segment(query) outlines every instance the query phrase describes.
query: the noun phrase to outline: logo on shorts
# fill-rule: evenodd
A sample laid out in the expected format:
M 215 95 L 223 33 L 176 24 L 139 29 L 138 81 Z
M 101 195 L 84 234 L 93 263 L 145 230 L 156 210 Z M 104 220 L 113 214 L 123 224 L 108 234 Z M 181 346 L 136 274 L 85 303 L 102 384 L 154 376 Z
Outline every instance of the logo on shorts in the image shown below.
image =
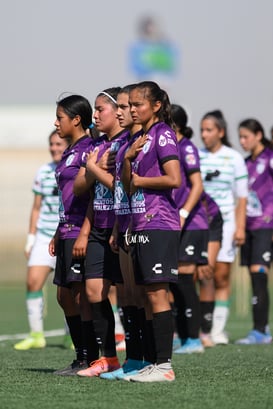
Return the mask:
M 81 264 L 79 263 L 75 263 L 72 267 L 71 265 L 71 270 L 74 272 L 72 273 L 79 274 L 81 273 L 81 269 L 79 268 L 81 268 Z
M 262 256 L 262 257 L 265 261 L 266 262 L 270 262 L 271 258 L 271 253 L 269 252 L 265 252 Z
M 150 242 L 149 237 L 148 235 L 140 234 L 136 234 L 132 235 L 129 230 L 130 229 L 127 229 L 124 235 L 125 242 L 127 246 L 138 243 L 145 244 Z
M 195 249 L 196 248 L 192 245 L 190 245 L 186 247 L 185 250 L 186 254 L 189 255 L 194 255 Z
M 189 308 L 185 310 L 185 315 L 187 318 L 191 318 L 192 316 L 192 310 L 193 309 Z
M 162 264 L 160 263 L 156 263 L 152 269 L 153 270 L 155 274 L 162 274 L 163 272 L 162 268 Z

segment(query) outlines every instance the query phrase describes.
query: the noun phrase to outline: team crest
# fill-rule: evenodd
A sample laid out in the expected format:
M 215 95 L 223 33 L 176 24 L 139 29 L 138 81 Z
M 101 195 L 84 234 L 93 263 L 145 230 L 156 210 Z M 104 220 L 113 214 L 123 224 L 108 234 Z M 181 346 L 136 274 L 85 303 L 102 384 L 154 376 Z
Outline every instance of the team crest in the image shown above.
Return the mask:
M 162 147 L 166 146 L 167 142 L 167 140 L 165 136 L 161 135 L 160 134 L 159 141 L 159 145 Z
M 66 166 L 70 166 L 74 159 L 75 155 L 74 153 L 70 155 L 69 156 L 67 159 L 65 163 L 66 163 Z
M 143 149 L 142 149 L 144 154 L 146 154 L 149 150 L 151 145 L 151 141 L 147 141 L 143 147 Z

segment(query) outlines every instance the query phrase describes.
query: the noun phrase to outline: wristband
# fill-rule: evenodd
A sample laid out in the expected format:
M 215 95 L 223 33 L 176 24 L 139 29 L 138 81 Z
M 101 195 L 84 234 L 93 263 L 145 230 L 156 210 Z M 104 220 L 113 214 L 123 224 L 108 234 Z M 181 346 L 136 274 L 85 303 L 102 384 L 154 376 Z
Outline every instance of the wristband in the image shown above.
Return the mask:
M 30 234 L 27 235 L 27 239 L 25 247 L 25 252 L 28 253 L 30 252 L 32 248 L 35 241 L 35 234 L 28 233 Z
M 179 214 L 181 218 L 182 216 L 182 218 L 187 219 L 187 218 L 189 215 L 189 213 L 186 209 L 182 208 L 179 210 Z

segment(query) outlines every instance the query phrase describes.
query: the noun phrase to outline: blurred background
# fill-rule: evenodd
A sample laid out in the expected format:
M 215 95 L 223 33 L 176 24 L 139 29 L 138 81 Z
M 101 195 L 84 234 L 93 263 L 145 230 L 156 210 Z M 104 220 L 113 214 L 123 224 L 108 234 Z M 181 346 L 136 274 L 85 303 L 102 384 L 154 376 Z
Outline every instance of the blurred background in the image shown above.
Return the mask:
M 139 0 L 133 3 L 120 0 L 105 2 L 58 0 L 39 1 L 35 0 L 10 0 L 2 4 L 0 19 L 1 72 L 0 79 L 0 166 L 2 199 L 0 203 L 1 226 L 0 233 L 0 281 L 24 280 L 26 262 L 23 255 L 23 249 L 27 232 L 32 198 L 31 188 L 33 179 L 38 167 L 49 159 L 47 140 L 55 119 L 56 101 L 63 92 L 83 94 L 93 103 L 97 94 L 103 89 L 113 86 L 121 86 L 143 79 L 157 81 L 169 94 L 171 101 L 182 105 L 188 112 L 190 125 L 195 132 L 193 140 L 200 147 L 199 123 L 202 116 L 207 111 L 218 108 L 222 110 L 228 122 L 230 137 L 234 147 L 240 151 L 236 126 L 243 119 L 251 116 L 261 121 L 268 135 L 273 122 L 273 0 L 205 0 L 188 1 L 184 0 Z

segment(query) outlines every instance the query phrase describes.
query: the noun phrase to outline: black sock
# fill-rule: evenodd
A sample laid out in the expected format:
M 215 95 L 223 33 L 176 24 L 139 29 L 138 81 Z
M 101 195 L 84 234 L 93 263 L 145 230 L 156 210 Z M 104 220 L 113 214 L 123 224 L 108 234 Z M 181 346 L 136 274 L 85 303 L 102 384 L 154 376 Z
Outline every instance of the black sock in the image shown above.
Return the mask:
M 201 318 L 201 331 L 205 334 L 209 334 L 211 330 L 212 326 L 212 319 L 215 302 L 213 301 L 202 301 L 200 302 Z
M 156 363 L 159 364 L 169 362 L 171 362 L 172 351 L 173 341 L 173 329 L 172 314 L 171 310 L 153 314 L 153 323 L 154 335 L 156 350 Z
M 195 339 L 199 337 L 200 323 L 200 301 L 196 291 L 196 287 L 194 281 L 194 274 L 179 274 L 177 284 L 181 294 L 184 300 L 185 307 L 184 308 L 184 314 L 186 321 L 188 337 Z
M 123 308 L 124 328 L 125 332 L 126 354 L 126 359 L 130 359 L 141 360 L 143 359 L 141 337 L 138 313 L 138 308 L 135 306 L 125 306 Z
M 84 321 L 82 322 L 83 344 L 84 345 L 83 350 L 84 355 L 87 362 L 89 364 L 99 358 L 99 346 L 96 339 L 93 322 L 92 320 L 88 321 Z
M 82 330 L 82 326 L 81 319 L 80 315 L 76 315 L 74 316 L 67 316 L 65 317 L 70 333 L 72 341 L 74 345 L 76 354 L 76 358 L 80 361 L 84 361 L 83 347 Z
M 252 288 L 253 292 L 252 305 L 252 309 L 254 325 L 254 329 L 259 331 L 265 334 L 266 327 L 268 323 L 269 309 L 269 297 L 268 290 L 267 286 L 268 278 L 267 274 L 263 273 L 251 273 Z
M 97 341 L 101 350 L 102 356 L 109 357 L 116 356 L 115 331 L 115 324 L 113 311 L 109 299 L 106 299 L 102 301 L 92 304 L 93 318 L 93 322 L 96 335 Z
M 146 320 L 145 308 L 142 308 L 138 310 L 138 314 L 139 318 L 141 335 L 142 350 L 142 354 L 145 361 L 148 362 L 155 363 L 156 361 L 155 343 L 154 338 L 154 334 L 152 320 Z
M 181 340 L 185 340 L 189 337 L 188 333 L 187 322 L 185 314 L 185 302 L 183 293 L 178 284 L 179 283 L 170 283 L 170 288 L 173 294 L 175 307 L 175 327 L 177 331 L 178 335 Z

